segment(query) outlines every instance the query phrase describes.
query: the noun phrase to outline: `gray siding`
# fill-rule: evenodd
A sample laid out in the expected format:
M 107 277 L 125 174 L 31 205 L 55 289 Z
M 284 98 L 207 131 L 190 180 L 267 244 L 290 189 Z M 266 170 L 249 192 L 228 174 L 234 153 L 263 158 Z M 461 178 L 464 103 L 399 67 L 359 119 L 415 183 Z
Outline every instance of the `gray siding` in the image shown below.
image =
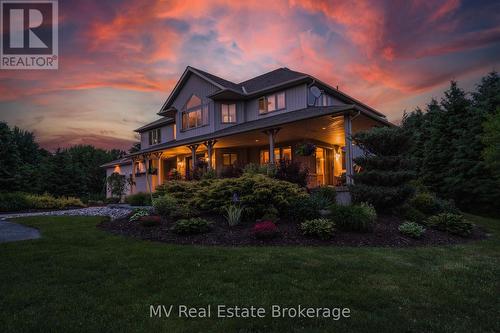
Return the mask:
M 170 125 L 164 126 L 160 128 L 161 132 L 161 143 L 166 143 L 166 142 L 174 140 L 174 124 Z M 141 149 L 144 149 L 150 146 L 149 143 L 149 132 L 152 130 L 148 131 L 147 131 L 140 134 L 141 140 Z
M 278 111 L 267 113 L 269 114 L 260 115 L 258 109 L 258 98 L 250 100 L 245 103 L 246 111 L 246 120 L 250 121 L 272 116 L 279 114 L 296 110 L 302 109 L 307 107 L 307 84 L 303 84 L 297 86 L 285 89 L 285 99 L 286 109 Z
M 176 115 L 177 131 L 177 140 L 180 140 L 191 137 L 206 134 L 215 131 L 214 120 L 214 102 L 206 97 L 207 96 L 212 94 L 219 89 L 214 85 L 204 80 L 196 75 L 191 75 L 174 101 L 172 105 L 179 111 Z M 209 112 L 208 119 L 209 123 L 208 125 L 192 129 L 185 131 L 181 131 L 181 111 L 185 104 L 193 93 L 202 99 L 204 103 L 209 103 Z

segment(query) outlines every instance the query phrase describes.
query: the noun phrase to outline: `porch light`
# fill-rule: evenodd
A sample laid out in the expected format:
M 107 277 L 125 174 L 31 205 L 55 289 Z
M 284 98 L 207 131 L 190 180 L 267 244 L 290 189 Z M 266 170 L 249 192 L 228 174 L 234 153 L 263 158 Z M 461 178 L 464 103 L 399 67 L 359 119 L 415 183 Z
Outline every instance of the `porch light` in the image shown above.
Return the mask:
M 326 127 L 322 127 L 322 130 L 326 130 Z
M 259 139 L 255 139 L 255 142 L 259 142 Z

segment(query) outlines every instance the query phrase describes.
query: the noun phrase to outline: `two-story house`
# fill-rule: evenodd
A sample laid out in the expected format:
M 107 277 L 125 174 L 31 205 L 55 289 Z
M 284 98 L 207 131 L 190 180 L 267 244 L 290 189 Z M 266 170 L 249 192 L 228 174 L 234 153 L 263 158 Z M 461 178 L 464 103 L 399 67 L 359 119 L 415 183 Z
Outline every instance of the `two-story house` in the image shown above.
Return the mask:
M 135 130 L 141 135 L 141 150 L 122 159 L 105 164 L 109 176 L 113 171 L 130 176 L 135 185 L 129 189 L 129 193 L 150 191 L 174 176 L 189 179 L 194 168 L 201 167 L 214 170 L 220 177 L 250 163 L 261 164 L 276 163 L 283 160 L 296 161 L 309 170 L 310 176 L 308 186 L 329 185 L 337 186 L 352 182 L 353 158 L 358 152 L 351 140 L 352 133 L 376 126 L 391 126 L 383 114 L 310 75 L 284 68 L 280 68 L 240 83 L 235 83 L 198 69 L 188 66 L 158 113 L 159 119 Z

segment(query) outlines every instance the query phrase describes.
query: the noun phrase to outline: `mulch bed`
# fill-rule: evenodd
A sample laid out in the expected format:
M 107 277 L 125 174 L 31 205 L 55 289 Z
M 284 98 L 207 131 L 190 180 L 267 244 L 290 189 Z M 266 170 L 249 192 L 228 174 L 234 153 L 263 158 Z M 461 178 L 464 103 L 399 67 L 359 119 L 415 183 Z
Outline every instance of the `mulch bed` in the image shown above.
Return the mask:
M 170 230 L 173 224 L 164 220 L 157 226 L 144 226 L 136 222 L 129 222 L 127 218 L 104 221 L 97 227 L 114 234 L 123 235 L 146 240 L 177 244 L 183 244 L 213 246 L 279 246 L 294 245 L 317 246 L 351 246 L 360 247 L 364 246 L 399 247 L 443 245 L 464 243 L 469 241 L 487 238 L 485 231 L 476 227 L 470 237 L 464 238 L 428 228 L 421 239 L 413 239 L 402 235 L 398 230 L 401 221 L 395 217 L 383 216 L 378 219 L 373 233 L 360 233 L 336 231 L 334 236 L 329 240 L 322 240 L 303 236 L 295 223 L 280 220 L 277 225 L 280 232 L 279 236 L 273 239 L 265 240 L 256 239 L 252 232 L 253 223 L 243 223 L 230 229 L 222 218 L 206 218 L 214 222 L 212 230 L 206 234 L 186 235 L 178 235 Z

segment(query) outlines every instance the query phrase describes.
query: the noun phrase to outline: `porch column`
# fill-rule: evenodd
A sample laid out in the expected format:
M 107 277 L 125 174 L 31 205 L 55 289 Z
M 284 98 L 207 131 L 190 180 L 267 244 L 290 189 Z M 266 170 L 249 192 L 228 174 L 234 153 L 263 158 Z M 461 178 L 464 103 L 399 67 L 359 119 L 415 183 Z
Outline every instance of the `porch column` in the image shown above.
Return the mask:
M 162 152 L 157 152 L 159 153 L 154 153 L 154 157 L 158 160 L 157 177 L 158 185 L 161 185 L 162 183 L 162 167 L 161 162 Z
M 274 149 L 275 144 L 275 140 L 276 136 L 280 129 L 281 128 L 274 128 L 272 129 L 266 130 L 265 129 L 264 134 L 268 135 L 269 139 L 269 162 L 270 164 L 275 162 Z
M 195 169 L 196 153 L 196 151 L 199 146 L 199 144 L 193 144 L 188 146 L 188 147 L 191 151 L 192 155 L 192 162 L 193 170 Z
M 212 165 L 212 154 L 213 146 L 216 144 L 217 140 L 213 139 L 205 142 L 204 143 L 205 147 L 206 145 L 208 156 L 208 170 L 212 170 L 213 166 Z
M 347 112 L 344 116 L 344 132 L 345 138 L 346 160 L 346 181 L 347 185 L 353 184 L 353 159 L 352 136 L 352 120 L 350 114 Z
M 144 161 L 146 170 L 146 174 L 147 190 L 151 193 L 152 193 L 151 182 L 149 176 L 151 175 L 149 174 L 150 168 L 150 155 L 148 154 L 146 155 L 144 155 Z
M 132 171 L 131 180 L 130 189 L 130 193 L 133 194 L 135 189 L 136 167 L 136 160 L 134 157 L 132 160 Z

